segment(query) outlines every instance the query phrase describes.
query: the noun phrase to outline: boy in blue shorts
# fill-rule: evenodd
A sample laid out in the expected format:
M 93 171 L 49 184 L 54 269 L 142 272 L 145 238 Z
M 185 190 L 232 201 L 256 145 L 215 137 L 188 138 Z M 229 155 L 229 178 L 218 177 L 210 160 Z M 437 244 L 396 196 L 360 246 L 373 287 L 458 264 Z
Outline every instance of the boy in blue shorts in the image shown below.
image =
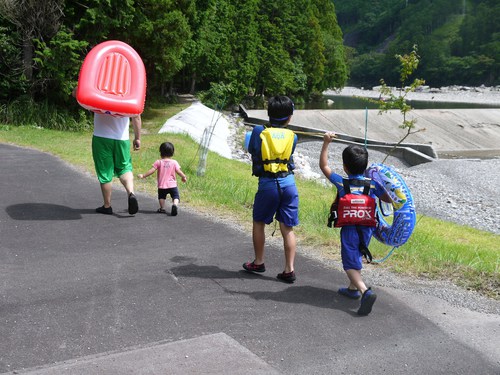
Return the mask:
M 285 128 L 290 122 L 294 109 L 294 105 L 290 98 L 283 96 L 276 96 L 269 99 L 268 104 L 269 125 L 265 126 L 257 125 L 253 130 L 249 142 L 248 149 L 252 157 L 252 174 L 259 178 L 258 190 L 255 196 L 253 208 L 253 229 L 252 234 L 255 257 L 253 261 L 244 263 L 242 268 L 251 272 L 265 272 L 264 258 L 265 236 L 265 225 L 271 223 L 275 217 L 279 223 L 284 244 L 285 266 L 283 271 L 276 276 L 279 280 L 288 283 L 293 283 L 296 279 L 294 268 L 294 262 L 296 251 L 296 239 L 292 228 L 299 224 L 298 215 L 299 200 L 293 172 L 294 168 L 293 155 L 297 141 L 297 136 L 290 130 Z
M 368 315 L 371 311 L 377 295 L 364 284 L 361 274 L 363 252 L 367 248 L 376 226 L 358 225 L 357 219 L 348 219 L 341 228 L 340 234 L 341 240 L 341 255 L 343 267 L 350 281 L 348 287 L 338 289 L 338 293 L 352 299 L 362 298 L 357 314 L 361 315 Z M 366 190 L 371 198 L 377 197 L 387 202 L 392 202 L 390 197 L 382 186 L 374 180 L 366 180 L 364 175 L 368 162 L 368 152 L 363 146 L 351 145 L 345 148 L 342 154 L 344 172 L 348 175 L 347 180 L 338 174 L 334 173 L 328 165 L 328 146 L 335 137 L 335 132 L 324 133 L 323 144 L 320 155 L 319 165 L 324 175 L 336 186 L 339 197 L 343 197 L 348 192 L 357 195 L 363 194 L 364 185 L 367 185 Z M 373 212 L 373 222 L 375 222 L 375 212 Z M 344 186 L 346 182 L 350 186 Z

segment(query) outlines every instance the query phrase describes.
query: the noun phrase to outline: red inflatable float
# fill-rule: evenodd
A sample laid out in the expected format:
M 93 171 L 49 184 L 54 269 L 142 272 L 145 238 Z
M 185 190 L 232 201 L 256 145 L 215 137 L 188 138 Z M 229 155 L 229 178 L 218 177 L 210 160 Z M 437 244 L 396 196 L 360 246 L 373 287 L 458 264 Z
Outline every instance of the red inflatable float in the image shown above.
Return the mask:
M 96 46 L 88 53 L 81 67 L 76 95 L 77 100 L 81 106 L 94 112 L 109 114 L 114 116 L 129 117 L 141 114 L 144 108 L 146 89 L 146 74 L 144 65 L 138 53 L 129 45 L 120 41 L 113 40 L 104 42 Z

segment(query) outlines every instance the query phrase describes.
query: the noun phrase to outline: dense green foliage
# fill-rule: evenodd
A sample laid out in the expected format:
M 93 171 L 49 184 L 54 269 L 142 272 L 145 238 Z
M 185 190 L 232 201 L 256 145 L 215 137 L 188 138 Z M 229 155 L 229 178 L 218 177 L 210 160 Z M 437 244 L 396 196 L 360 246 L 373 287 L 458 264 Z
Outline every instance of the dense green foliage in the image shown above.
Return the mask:
M 176 93 L 196 93 L 205 92 L 204 97 L 215 106 L 235 104 L 245 98 L 274 94 L 286 94 L 296 98 L 305 99 L 328 88 L 341 88 L 345 83 L 348 75 L 341 32 L 337 22 L 334 4 L 329 0 L 290 0 L 278 3 L 261 0 L 244 0 L 237 2 L 226 0 L 90 0 L 83 2 L 60 0 L 0 0 L 0 93 L 0 103 L 10 103 L 27 97 L 37 103 L 43 102 L 78 113 L 79 109 L 70 95 L 77 82 L 79 70 L 85 56 L 92 47 L 106 40 L 121 40 L 133 46 L 141 56 L 146 66 L 148 86 L 147 91 L 148 100 L 157 101 Z M 0 121 L 6 122 L 12 116 L 4 109 L 0 114 Z
M 244 0 L 237 2 L 226 0 L 90 0 L 83 2 L 63 0 L 0 0 L 0 122 L 8 123 L 15 119 L 24 123 L 33 123 L 40 107 L 43 112 L 54 108 L 58 117 L 75 119 L 77 129 L 88 126 L 85 113 L 70 95 L 76 84 L 81 63 L 90 49 L 102 41 L 116 39 L 130 44 L 139 52 L 146 66 L 148 83 L 147 104 L 173 98 L 175 93 L 190 93 L 198 95 L 207 104 L 213 107 L 226 107 L 243 101 L 249 106 L 260 103 L 266 95 L 287 94 L 296 101 L 307 100 L 329 88 L 340 88 L 347 84 L 359 86 L 376 86 L 382 77 L 389 86 L 397 86 L 399 77 L 398 63 L 394 56 L 408 53 L 418 44 L 420 61 L 417 73 L 430 85 L 500 85 L 500 3 L 496 0 L 290 0 L 279 2 L 259 0 Z M 59 123 L 47 114 L 34 122 L 38 125 L 51 126 Z M 22 117 L 25 104 L 34 107 L 26 120 Z
M 344 43 L 348 48 L 349 61 L 351 70 L 349 84 L 368 86 L 378 85 L 382 76 L 388 84 L 397 85 L 399 76 L 395 54 L 409 53 L 414 45 L 418 45 L 421 59 L 417 74 L 425 79 L 427 84 L 434 87 L 455 84 L 477 86 L 483 84 L 489 86 L 500 84 L 500 2 L 496 0 L 378 0 L 374 1 L 356 0 L 334 0 L 339 23 L 344 33 Z

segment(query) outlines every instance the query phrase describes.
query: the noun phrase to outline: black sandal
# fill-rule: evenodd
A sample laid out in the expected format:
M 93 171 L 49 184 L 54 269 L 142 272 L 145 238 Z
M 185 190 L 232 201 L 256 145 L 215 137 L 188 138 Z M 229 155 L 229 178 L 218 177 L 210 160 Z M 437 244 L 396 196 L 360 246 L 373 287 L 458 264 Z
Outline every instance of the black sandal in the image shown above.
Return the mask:
M 288 273 L 284 271 L 283 272 L 278 274 L 276 278 L 287 283 L 295 283 L 293 282 L 297 279 L 296 278 L 294 271 L 288 272 Z
M 160 207 L 157 211 L 157 213 L 166 213 L 165 209 L 161 208 Z
M 136 196 L 135 197 L 134 193 L 130 193 L 128 199 L 128 213 L 131 215 L 135 215 L 138 211 L 138 204 Z

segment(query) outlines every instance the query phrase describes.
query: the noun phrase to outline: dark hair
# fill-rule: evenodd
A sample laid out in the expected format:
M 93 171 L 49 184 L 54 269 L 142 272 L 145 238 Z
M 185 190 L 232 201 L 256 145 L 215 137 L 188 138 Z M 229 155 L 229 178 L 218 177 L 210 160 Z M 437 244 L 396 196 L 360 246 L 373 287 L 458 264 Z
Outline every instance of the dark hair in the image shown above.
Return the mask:
M 285 124 L 293 113 L 294 109 L 294 103 L 289 97 L 285 96 L 275 96 L 268 99 L 268 113 L 269 119 L 271 124 L 278 125 L 280 126 Z
M 343 150 L 342 157 L 343 163 L 349 174 L 363 174 L 367 168 L 368 160 L 368 151 L 363 146 L 355 145 L 350 145 Z
M 170 142 L 165 142 L 161 144 L 159 150 L 162 157 L 172 157 L 174 154 L 174 145 Z

